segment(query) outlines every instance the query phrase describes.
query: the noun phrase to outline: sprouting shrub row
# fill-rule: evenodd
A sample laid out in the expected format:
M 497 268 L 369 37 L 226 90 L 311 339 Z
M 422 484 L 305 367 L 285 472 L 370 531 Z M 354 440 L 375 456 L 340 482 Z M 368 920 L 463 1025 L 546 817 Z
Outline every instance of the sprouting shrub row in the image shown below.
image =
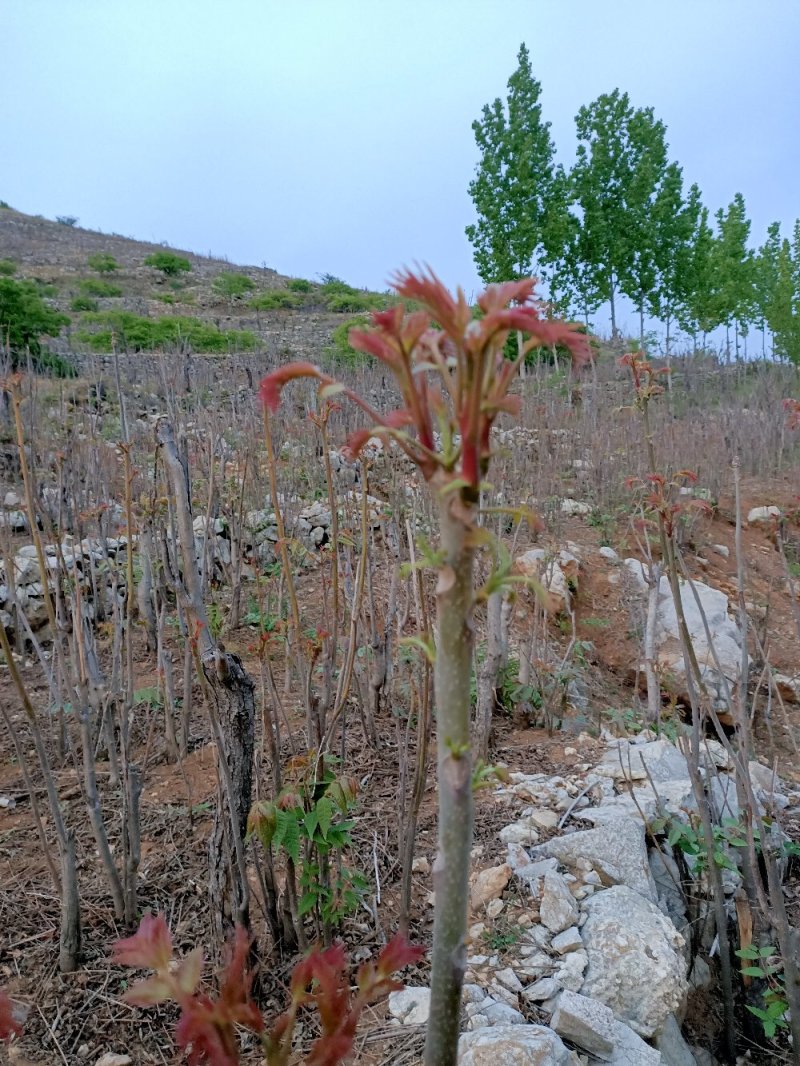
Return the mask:
M 93 329 L 82 328 L 76 337 L 96 352 L 110 352 L 115 341 L 118 348 L 131 352 L 148 351 L 187 345 L 197 352 L 223 353 L 235 350 L 253 350 L 258 343 L 253 331 L 243 330 L 220 331 L 216 326 L 191 317 L 177 316 L 150 318 L 119 311 L 85 313 L 80 321 L 83 327 L 97 327 Z

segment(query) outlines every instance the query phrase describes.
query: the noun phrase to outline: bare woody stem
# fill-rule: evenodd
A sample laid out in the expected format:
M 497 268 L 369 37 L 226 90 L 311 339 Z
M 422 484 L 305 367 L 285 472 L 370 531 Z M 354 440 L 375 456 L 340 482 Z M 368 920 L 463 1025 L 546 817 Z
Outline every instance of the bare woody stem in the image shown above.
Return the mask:
M 449 499 L 440 505 L 440 535 L 444 559 L 437 588 L 437 653 L 434 676 L 436 713 L 439 796 L 439 846 L 433 874 L 436 897 L 433 940 L 430 1017 L 425 1048 L 424 1066 L 454 1066 L 457 1058 L 461 992 L 466 964 L 465 938 L 467 922 L 468 880 L 473 824 L 470 735 L 470 689 L 473 643 L 472 622 L 474 549 L 467 543 L 465 522 L 452 514 Z

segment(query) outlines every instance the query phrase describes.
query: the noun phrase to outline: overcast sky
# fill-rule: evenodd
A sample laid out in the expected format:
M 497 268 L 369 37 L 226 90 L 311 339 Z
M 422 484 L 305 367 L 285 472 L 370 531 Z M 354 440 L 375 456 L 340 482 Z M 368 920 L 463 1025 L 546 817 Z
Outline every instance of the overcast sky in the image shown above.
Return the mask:
M 570 162 L 574 151 L 574 116 L 581 105 L 616 87 L 627 90 L 636 106 L 650 105 L 667 125 L 672 156 L 683 165 L 686 182 L 697 181 L 712 212 L 742 191 L 753 223 L 756 244 L 774 218 L 788 227 L 800 213 L 800 0 L 607 0 L 486 0 L 82 0 L 2 0 L 0 69 L 0 198 L 28 213 L 77 215 L 81 224 L 310 277 L 329 271 L 357 285 L 382 288 L 394 267 L 426 260 L 449 282 L 476 289 L 478 282 L 464 228 L 473 218 L 467 188 L 477 157 L 471 126 L 484 104 L 504 94 L 522 40 L 528 44 L 561 161 Z

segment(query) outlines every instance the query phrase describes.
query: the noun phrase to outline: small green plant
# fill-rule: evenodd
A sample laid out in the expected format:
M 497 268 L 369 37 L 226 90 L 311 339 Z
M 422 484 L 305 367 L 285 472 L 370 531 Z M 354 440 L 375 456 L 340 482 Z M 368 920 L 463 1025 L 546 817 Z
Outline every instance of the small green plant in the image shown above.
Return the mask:
M 76 226 L 79 220 L 76 216 L 63 215 L 61 216 L 56 216 L 56 222 L 60 224 L 71 228 Z
M 79 289 L 82 295 L 86 296 L 104 298 L 112 298 L 122 296 L 122 290 L 120 287 L 102 279 L 84 279 L 79 282 Z
M 356 910 L 369 884 L 362 874 L 345 866 L 341 857 L 352 845 L 351 831 L 355 823 L 346 816 L 355 804 L 358 788 L 355 779 L 335 774 L 335 757 L 324 755 L 317 766 L 314 751 L 293 761 L 293 767 L 300 771 L 299 780 L 284 789 L 275 802 L 261 802 L 253 805 L 248 822 L 248 833 L 257 835 L 265 849 L 285 852 L 299 873 L 298 915 L 312 917 L 318 934 L 336 928 L 345 917 Z M 336 862 L 329 861 L 332 855 L 336 856 Z
M 753 964 L 742 967 L 741 972 L 743 976 L 760 979 L 768 983 L 763 994 L 764 1007 L 760 1008 L 748 1004 L 746 1009 L 761 1021 L 765 1036 L 769 1039 L 775 1038 L 778 1028 L 788 1028 L 789 1024 L 786 1016 L 789 1008 L 784 986 L 783 968 L 776 949 L 772 944 L 759 947 L 752 945 L 735 951 L 736 956 Z
M 223 272 L 214 279 L 213 286 L 216 293 L 232 301 L 242 299 L 255 288 L 255 283 L 247 275 L 233 272 Z
M 485 940 L 489 949 L 494 953 L 505 953 L 518 944 L 522 937 L 523 931 L 521 927 L 508 925 L 504 928 L 485 929 L 482 934 L 483 939 Z
M 83 295 L 74 298 L 70 304 L 70 310 L 74 312 L 96 312 L 99 308 L 98 300 L 89 296 Z
M 266 311 L 298 308 L 301 302 L 299 296 L 292 292 L 277 289 L 262 293 L 252 298 L 249 303 L 249 307 L 258 311 Z
M 107 253 L 96 253 L 91 255 L 87 259 L 87 264 L 89 268 L 101 274 L 111 273 L 117 270 L 119 265 L 116 259 L 111 255 Z
M 154 686 L 148 686 L 134 692 L 134 705 L 139 706 L 144 706 L 150 709 L 160 708 L 163 704 L 161 693 L 158 687 Z
M 708 854 L 702 828 L 690 814 L 690 819 L 687 823 L 676 817 L 660 817 L 650 821 L 650 829 L 657 834 L 667 831 L 667 841 L 670 846 L 676 848 L 692 860 L 692 868 L 699 873 L 708 868 Z M 747 847 L 746 831 L 742 819 L 724 818 L 719 825 L 713 825 L 714 848 L 713 857 L 715 865 L 721 869 L 739 870 L 727 849 L 731 848 L 743 849 Z M 758 831 L 754 830 L 756 850 L 761 846 Z
M 309 280 L 302 278 L 292 278 L 287 281 L 286 288 L 295 293 L 305 294 L 311 292 L 313 288 L 312 284 Z
M 10 210 L 11 208 L 9 203 L 4 200 L 0 200 L 0 209 L 6 209 Z
M 177 277 L 182 273 L 186 273 L 190 272 L 192 268 L 189 260 L 167 251 L 161 251 L 152 254 L 144 259 L 144 264 L 150 266 L 159 271 L 166 277 Z
M 17 266 L 11 259 L 2 259 L 0 262 L 0 276 L 13 276 L 17 271 Z

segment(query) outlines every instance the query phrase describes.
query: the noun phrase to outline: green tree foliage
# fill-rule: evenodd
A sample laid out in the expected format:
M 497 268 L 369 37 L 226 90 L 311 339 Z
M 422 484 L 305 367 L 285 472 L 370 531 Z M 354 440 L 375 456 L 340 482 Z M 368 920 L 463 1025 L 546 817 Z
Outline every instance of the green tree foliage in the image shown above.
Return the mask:
M 773 351 L 777 355 L 800 366 L 800 220 L 795 223 L 792 240 L 786 239 L 780 240 L 778 224 L 771 225 L 768 238 L 770 265 L 770 278 L 771 286 L 764 304 L 764 316 L 773 336 Z
M 634 109 L 627 94 L 616 89 L 579 110 L 576 120 L 578 138 L 577 159 L 572 171 L 572 185 L 585 233 L 583 240 L 587 269 L 595 286 L 610 304 L 612 332 L 616 336 L 616 299 L 621 290 L 640 305 L 655 276 L 651 213 L 666 163 L 665 126 L 653 116 L 652 108 Z
M 505 104 L 500 98 L 484 106 L 481 117 L 472 126 L 480 156 L 475 177 L 468 187 L 477 213 L 477 222 L 466 228 L 478 271 L 485 283 L 526 277 L 544 264 L 553 245 L 550 231 L 560 232 L 557 208 L 561 202 L 553 193 L 556 178 L 553 161 L 554 150 L 549 123 L 543 121 L 540 101 L 541 85 L 533 75 L 528 50 L 523 43 L 518 54 L 518 66 L 508 82 L 508 94 Z
M 666 168 L 654 202 L 652 216 L 653 258 L 654 278 L 647 297 L 648 310 L 656 318 L 666 323 L 666 356 L 670 355 L 671 328 L 691 294 L 692 278 L 692 259 L 702 211 L 700 191 L 695 183 L 684 200 L 682 170 L 676 163 L 670 163 Z
M 55 337 L 70 320 L 66 315 L 56 312 L 45 303 L 34 283 L 26 280 L 18 281 L 8 277 L 0 277 L 0 348 L 10 351 L 12 363 L 15 367 L 30 354 L 36 364 L 44 366 L 41 338 L 45 336 Z
M 214 326 L 195 318 L 180 316 L 149 318 L 126 312 L 113 311 L 87 314 L 82 317 L 82 328 L 77 338 L 96 352 L 110 352 L 114 345 L 125 351 L 132 352 L 179 348 L 208 353 L 223 353 L 239 350 L 253 350 L 258 341 L 252 331 L 221 331 Z M 85 329 L 89 325 L 96 329 Z
M 705 334 L 720 325 L 717 315 L 718 301 L 716 290 L 715 255 L 715 238 L 709 222 L 708 208 L 701 206 L 688 251 L 682 298 L 678 301 L 678 319 L 680 326 L 696 340 L 698 333 Z
M 756 303 L 754 257 L 748 246 L 750 231 L 750 222 L 747 218 L 744 199 L 738 192 L 726 210 L 720 209 L 716 215 L 718 231 L 714 249 L 713 261 L 717 284 L 717 315 L 720 324 L 725 325 L 728 332 L 731 325 L 736 326 L 736 343 L 738 356 L 738 335 L 753 318 Z
M 214 279 L 213 288 L 219 294 L 232 302 L 243 298 L 255 289 L 255 283 L 247 275 L 233 272 L 223 272 Z
M 101 274 L 111 273 L 116 271 L 119 265 L 116 259 L 111 255 L 107 253 L 97 253 L 87 257 L 87 264 L 89 268 Z
M 187 273 L 191 271 L 192 267 L 188 259 L 178 256 L 171 252 L 165 251 L 161 251 L 152 254 L 144 260 L 145 265 L 150 266 L 159 271 L 168 277 L 176 277 L 183 273 Z
M 17 266 L 11 259 L 2 259 L 0 262 L 0 276 L 13 276 L 17 271 Z

